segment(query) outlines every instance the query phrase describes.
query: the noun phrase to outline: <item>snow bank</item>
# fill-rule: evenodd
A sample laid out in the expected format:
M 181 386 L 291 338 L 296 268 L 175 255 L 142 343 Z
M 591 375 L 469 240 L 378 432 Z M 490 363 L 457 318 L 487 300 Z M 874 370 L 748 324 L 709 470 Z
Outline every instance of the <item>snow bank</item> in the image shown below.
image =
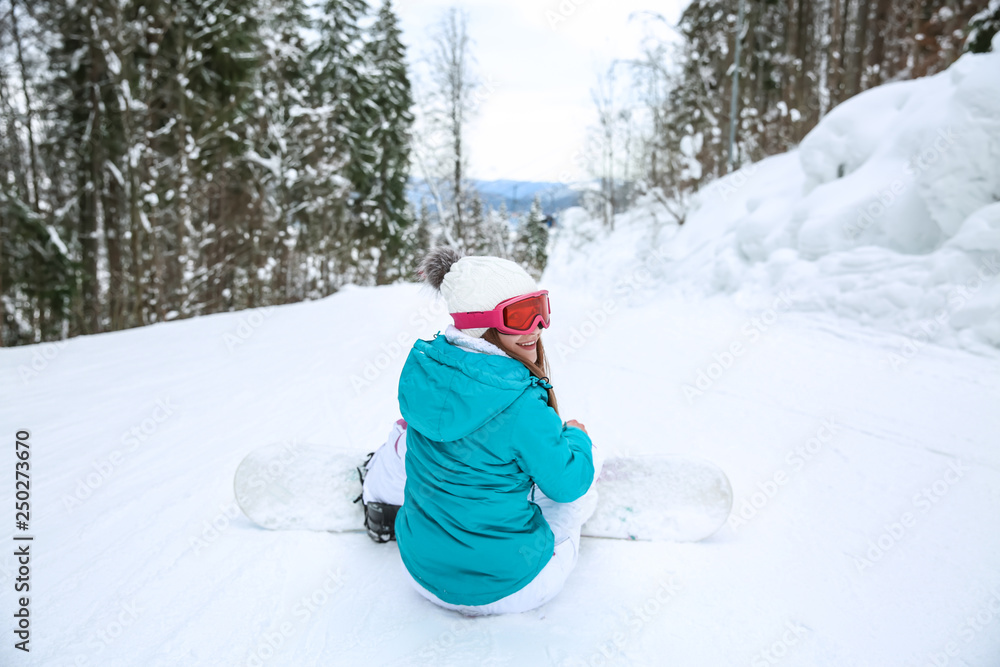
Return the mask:
M 619 272 L 629 274 L 653 252 L 668 258 L 654 267 L 663 282 L 705 293 L 736 294 L 749 302 L 787 291 L 792 292 L 796 309 L 824 311 L 928 341 L 976 349 L 983 345 L 1000 346 L 1000 201 L 1000 53 L 964 56 L 946 71 L 932 77 L 889 84 L 865 92 L 839 105 L 805 138 L 798 149 L 754 164 L 712 184 L 697 196 L 684 226 L 665 234 L 662 225 L 644 235 L 637 230 L 662 206 L 647 200 L 616 222 L 622 230 L 612 238 L 599 237 L 599 256 L 633 256 Z M 565 216 L 564 240 L 554 250 L 553 280 L 580 268 L 571 256 L 574 248 L 596 234 L 576 211 Z

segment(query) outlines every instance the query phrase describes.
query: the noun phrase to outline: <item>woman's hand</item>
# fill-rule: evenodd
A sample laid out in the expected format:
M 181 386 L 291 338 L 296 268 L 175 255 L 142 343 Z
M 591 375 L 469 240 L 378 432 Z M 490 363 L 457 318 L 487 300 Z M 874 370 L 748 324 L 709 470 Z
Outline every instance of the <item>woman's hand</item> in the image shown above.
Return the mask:
M 580 429 L 587 433 L 587 430 L 583 424 L 576 420 L 568 420 L 566 423 L 567 426 L 572 426 Z

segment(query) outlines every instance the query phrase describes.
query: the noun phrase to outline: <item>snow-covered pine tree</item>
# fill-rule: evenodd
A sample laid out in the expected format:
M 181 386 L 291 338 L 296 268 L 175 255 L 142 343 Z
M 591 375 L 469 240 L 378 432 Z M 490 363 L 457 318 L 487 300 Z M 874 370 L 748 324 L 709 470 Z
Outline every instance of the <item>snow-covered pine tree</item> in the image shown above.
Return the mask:
M 38 26 L 22 2 L 13 1 L 8 9 L 0 5 L 0 56 L 9 67 L 0 67 L 0 346 L 34 343 L 63 337 L 68 327 L 70 299 L 75 277 L 67 249 L 44 213 L 45 208 L 42 165 L 39 153 L 36 117 L 41 70 L 37 58 Z
M 260 174 L 260 183 L 263 189 L 261 205 L 266 232 L 261 234 L 262 251 L 268 253 L 265 273 L 271 296 L 261 295 L 265 303 L 279 303 L 301 300 L 304 296 L 301 262 L 296 248 L 299 226 L 295 217 L 299 204 L 292 196 L 295 184 L 304 173 L 302 160 L 306 147 L 300 143 L 301 138 L 299 118 L 307 104 L 308 52 L 303 33 L 309 24 L 305 3 L 301 0 L 261 0 L 261 61 L 256 83 L 256 108 L 254 142 L 257 154 L 249 157 L 265 168 Z
M 371 153 L 369 138 L 359 114 L 364 108 L 364 101 L 371 93 L 372 79 L 364 70 L 363 37 L 360 23 L 369 8 L 364 0 L 326 0 L 316 24 L 317 42 L 307 57 L 310 65 L 308 105 L 300 111 L 297 144 L 303 148 L 302 173 L 294 182 L 292 197 L 300 203 L 295 221 L 300 227 L 298 248 L 308 259 L 306 269 L 311 276 L 305 295 L 310 298 L 328 295 L 357 274 L 353 269 L 363 259 L 352 243 L 355 222 L 352 211 L 352 183 L 347 174 L 347 170 L 356 170 L 360 156 Z
M 0 104 L 7 122 L 0 125 L 0 346 L 34 343 L 63 337 L 69 314 L 69 304 L 75 278 L 71 261 L 62 242 L 55 235 L 55 230 L 45 224 L 43 216 L 29 206 L 22 159 L 25 146 L 11 121 L 14 117 L 5 75 L 0 70 Z
M 729 5 L 735 4 L 730 0 L 693 0 L 682 14 L 679 27 L 684 39 L 680 84 L 671 98 L 672 117 L 667 121 L 676 128 L 681 128 L 692 155 L 702 165 L 694 186 L 705 180 L 711 180 L 725 173 L 726 146 L 723 138 L 728 120 L 728 94 L 730 83 L 726 75 L 731 61 L 729 36 L 734 21 Z
M 70 256 L 77 267 L 73 320 L 69 333 L 96 333 L 121 324 L 122 301 L 121 216 L 124 210 L 122 173 L 127 149 L 123 114 L 126 110 L 122 92 L 122 37 L 129 33 L 123 30 L 122 6 L 111 0 L 86 0 L 76 3 L 48 3 L 40 7 L 42 20 L 52 39 L 48 54 L 52 77 L 46 87 L 45 105 L 52 110 L 50 133 L 42 147 L 52 183 L 47 209 L 54 212 L 50 223 L 61 237 L 67 239 Z
M 747 3 L 739 107 L 743 110 L 736 139 L 739 145 L 737 166 L 745 162 L 756 161 L 767 155 L 787 150 L 796 143 L 802 121 L 802 112 L 791 103 L 801 65 L 793 52 L 794 46 L 792 39 L 796 34 L 789 29 L 789 12 L 795 8 L 793 3 Z
M 401 32 L 390 0 L 385 0 L 370 31 L 365 50 L 366 60 L 371 72 L 372 90 L 369 99 L 365 100 L 359 118 L 367 127 L 369 141 L 366 145 L 368 152 L 359 155 L 355 163 L 359 167 L 351 172 L 353 185 L 357 195 L 355 209 L 360 219 L 358 240 L 362 248 L 378 255 L 374 278 L 375 284 L 387 284 L 401 276 L 400 258 L 404 252 L 404 238 L 413 218 L 406 194 L 409 175 L 411 128 L 414 122 L 412 93 L 406 63 L 405 47 L 401 41 Z
M 510 251 L 508 247 L 507 237 L 510 228 L 508 222 L 500 223 L 495 215 L 488 208 L 481 195 L 477 190 L 471 188 L 465 193 L 466 203 L 463 209 L 463 215 L 465 235 L 466 240 L 464 250 L 468 254 L 507 257 Z
M 404 231 L 403 242 L 403 250 L 399 258 L 399 270 L 401 279 L 415 282 L 420 281 L 417 272 L 420 264 L 426 254 L 433 245 L 432 214 L 426 201 L 422 201 L 418 209 L 416 223 L 410 226 Z
M 145 322 L 214 312 L 233 306 L 234 291 L 246 284 L 235 265 L 254 262 L 245 245 L 249 197 L 244 190 L 245 173 L 240 170 L 241 156 L 246 152 L 245 119 L 259 52 L 255 0 L 236 0 L 208 5 L 191 0 L 170 3 L 150 1 L 136 8 L 133 42 L 126 62 L 134 112 L 130 119 L 129 202 L 133 274 Z
M 489 254 L 488 249 L 490 244 L 484 233 L 484 229 L 486 221 L 486 208 L 480 193 L 473 191 L 467 194 L 467 199 L 463 207 L 462 218 L 464 222 L 464 230 L 466 239 L 465 252 L 474 255 L 482 255 Z
M 499 209 L 490 208 L 486 215 L 485 223 L 483 228 L 485 238 L 489 240 L 489 255 L 510 259 L 512 255 L 511 221 L 505 200 L 502 200 Z
M 539 279 L 547 263 L 548 229 L 546 225 L 540 197 L 536 195 L 527 218 L 519 227 L 514 252 L 514 259 L 531 274 L 534 278 Z
M 182 280 L 191 284 L 177 310 L 184 315 L 250 307 L 261 304 L 260 279 L 265 272 L 267 248 L 262 236 L 265 215 L 261 205 L 263 167 L 251 157 L 256 154 L 254 130 L 257 103 L 254 94 L 261 50 L 257 0 L 229 0 L 221 5 L 192 4 L 191 34 L 186 37 L 196 60 L 191 62 L 191 82 L 187 87 L 189 103 L 185 105 L 190 121 L 190 149 L 182 157 L 191 181 L 189 202 L 179 201 L 181 221 L 190 227 L 185 266 L 191 268 Z
M 966 51 L 974 53 L 985 53 L 990 51 L 992 38 L 1000 29 L 1000 0 L 990 0 L 989 5 L 977 13 L 969 22 L 969 33 L 965 47 Z
M 817 3 L 800 0 L 755 3 L 743 0 L 746 13 L 742 42 L 735 156 L 737 165 L 790 149 L 816 125 L 822 115 L 850 96 L 882 82 L 939 72 L 958 57 L 964 25 L 983 4 L 983 0 L 920 2 L 916 0 L 823 0 Z M 727 139 L 736 18 L 740 0 L 693 0 L 682 13 L 678 29 L 684 39 L 677 60 L 679 72 L 661 112 L 652 113 L 654 129 L 644 150 L 650 183 L 662 183 L 671 163 L 683 164 L 695 158 L 700 168 L 684 170 L 693 175 L 691 189 L 728 171 Z M 657 62 L 643 63 L 643 82 L 648 82 Z M 988 12 L 978 19 L 988 26 Z

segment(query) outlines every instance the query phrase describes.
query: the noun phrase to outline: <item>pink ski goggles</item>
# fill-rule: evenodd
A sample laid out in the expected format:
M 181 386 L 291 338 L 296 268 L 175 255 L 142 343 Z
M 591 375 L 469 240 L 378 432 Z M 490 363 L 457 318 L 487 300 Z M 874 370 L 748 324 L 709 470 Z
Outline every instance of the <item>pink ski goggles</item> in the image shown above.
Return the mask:
M 482 328 L 494 328 L 502 333 L 512 335 L 523 335 L 531 332 L 540 324 L 544 329 L 549 326 L 551 312 L 547 290 L 541 290 L 502 301 L 491 311 L 477 311 L 451 314 L 457 329 Z

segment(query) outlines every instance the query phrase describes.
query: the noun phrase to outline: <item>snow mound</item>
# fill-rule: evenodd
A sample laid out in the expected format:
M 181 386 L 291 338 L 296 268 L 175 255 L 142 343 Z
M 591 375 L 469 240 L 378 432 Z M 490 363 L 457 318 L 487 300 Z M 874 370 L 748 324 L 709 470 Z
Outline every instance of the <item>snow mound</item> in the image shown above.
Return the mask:
M 797 309 L 828 312 L 928 341 L 970 348 L 1000 345 L 1000 196 L 1000 53 L 966 54 L 945 72 L 918 80 L 892 83 L 864 92 L 838 106 L 813 129 L 796 150 L 761 161 L 717 181 L 697 195 L 685 224 L 670 238 L 660 233 L 660 252 L 669 258 L 661 270 L 663 281 L 709 293 L 767 296 L 790 291 Z M 656 250 L 629 231 L 622 240 L 600 239 L 600 252 L 614 254 L 613 245 L 647 254 Z M 620 221 L 619 228 L 643 220 L 659 207 L 654 201 L 644 201 Z M 561 262 L 569 251 L 557 245 L 553 256 Z M 556 279 L 565 269 L 557 268 L 550 273 Z M 572 228 L 563 235 L 581 238 Z M 568 227 L 581 224 L 569 216 Z

